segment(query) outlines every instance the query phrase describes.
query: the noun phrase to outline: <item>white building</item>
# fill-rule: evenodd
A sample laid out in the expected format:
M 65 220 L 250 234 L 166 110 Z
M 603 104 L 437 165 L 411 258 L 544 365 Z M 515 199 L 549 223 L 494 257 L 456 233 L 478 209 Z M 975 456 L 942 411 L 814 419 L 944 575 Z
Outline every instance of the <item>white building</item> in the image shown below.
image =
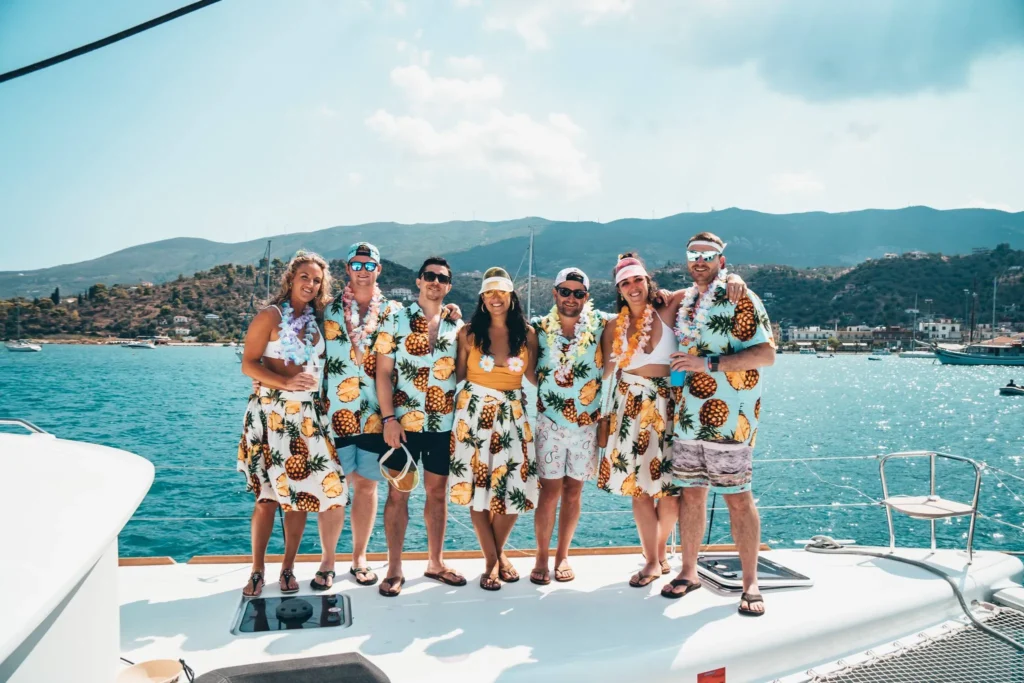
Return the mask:
M 816 326 L 809 327 L 789 327 L 789 342 L 805 342 L 826 341 L 835 335 L 833 330 Z
M 883 256 L 884 259 L 897 259 L 899 258 L 899 254 L 895 253 L 885 253 Z
M 219 315 L 210 313 L 204 316 L 206 320 L 218 320 L 220 319 Z
M 936 339 L 947 340 L 960 340 L 962 337 L 962 323 L 945 318 L 928 321 L 922 321 L 918 323 L 918 332 L 922 333 L 923 337 L 930 340 Z
M 190 335 L 190 329 L 186 328 L 176 327 L 173 331 L 174 336 L 183 337 Z
M 398 287 L 390 289 L 389 296 L 394 299 L 411 300 L 413 299 L 413 293 L 411 289 L 406 287 Z
M 176 324 L 181 324 L 188 323 L 190 320 L 190 318 L 186 316 L 178 315 L 173 317 L 173 322 Z

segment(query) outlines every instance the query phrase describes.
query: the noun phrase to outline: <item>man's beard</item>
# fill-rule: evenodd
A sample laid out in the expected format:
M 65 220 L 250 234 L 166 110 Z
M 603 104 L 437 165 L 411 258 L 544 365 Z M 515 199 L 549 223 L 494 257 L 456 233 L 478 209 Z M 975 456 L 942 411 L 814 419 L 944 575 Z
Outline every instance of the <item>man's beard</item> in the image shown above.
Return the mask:
M 582 310 L 582 306 L 578 307 L 572 312 L 567 312 L 564 307 L 560 304 L 557 308 L 559 315 L 564 318 L 578 318 L 581 314 Z

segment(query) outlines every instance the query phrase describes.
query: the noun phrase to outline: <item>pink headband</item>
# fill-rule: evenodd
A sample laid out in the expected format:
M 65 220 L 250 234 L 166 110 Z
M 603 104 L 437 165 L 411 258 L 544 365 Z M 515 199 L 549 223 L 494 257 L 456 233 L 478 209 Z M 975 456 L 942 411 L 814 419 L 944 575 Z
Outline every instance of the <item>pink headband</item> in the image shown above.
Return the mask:
M 648 273 L 638 260 L 630 258 L 619 261 L 619 266 L 623 266 L 616 272 L 615 283 L 617 286 L 623 280 L 637 276 L 648 277 Z

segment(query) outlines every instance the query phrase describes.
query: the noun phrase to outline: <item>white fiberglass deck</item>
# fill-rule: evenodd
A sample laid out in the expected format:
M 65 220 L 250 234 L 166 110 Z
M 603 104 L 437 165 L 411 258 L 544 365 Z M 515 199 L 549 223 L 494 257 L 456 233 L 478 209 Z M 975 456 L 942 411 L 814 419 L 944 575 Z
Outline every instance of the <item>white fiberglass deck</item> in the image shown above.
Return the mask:
M 346 572 L 348 565 L 339 562 L 335 590 L 351 596 L 352 627 L 237 635 L 230 632 L 249 566 L 188 564 L 119 568 L 122 655 L 132 661 L 181 657 L 199 674 L 222 667 L 265 661 L 357 651 L 378 665 L 393 681 L 502 681 L 696 681 L 698 674 L 725 667 L 728 682 L 771 680 L 901 637 L 962 614 L 947 582 L 923 570 L 889 561 L 850 556 L 829 556 L 789 550 L 766 552 L 765 556 L 814 579 L 814 587 L 765 593 L 767 615 L 752 619 L 736 614 L 738 595 L 720 595 L 706 587 L 676 601 L 661 598 L 659 590 L 676 572 L 642 590 L 629 587 L 626 580 L 641 565 L 639 555 L 588 555 L 571 557 L 577 580 L 540 587 L 529 582 L 530 558 L 513 560 L 523 579 L 492 594 L 477 587 L 482 560 L 450 560 L 470 580 L 466 587 L 453 588 L 422 578 L 424 561 L 406 561 L 407 584 L 398 598 L 380 597 L 376 587 L 358 587 Z M 967 600 L 990 600 L 993 591 L 1022 580 L 1022 561 L 996 552 L 977 552 L 968 573 L 963 551 L 899 550 L 900 555 L 933 563 L 957 578 Z M 300 564 L 296 571 L 305 595 L 316 565 Z M 274 579 L 280 567 L 271 564 L 264 596 L 279 595 Z M 372 565 L 383 578 L 381 562 Z

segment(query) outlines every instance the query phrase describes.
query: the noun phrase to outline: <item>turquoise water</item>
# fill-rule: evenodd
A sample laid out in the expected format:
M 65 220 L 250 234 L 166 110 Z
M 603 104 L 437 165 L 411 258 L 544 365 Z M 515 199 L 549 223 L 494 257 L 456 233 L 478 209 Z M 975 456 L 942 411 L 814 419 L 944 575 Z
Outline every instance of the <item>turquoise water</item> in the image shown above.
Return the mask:
M 803 355 L 783 355 L 764 374 L 763 409 L 755 465 L 755 492 L 762 510 L 764 540 L 779 547 L 794 547 L 792 542 L 820 532 L 865 543 L 888 543 L 884 512 L 874 507 L 838 507 L 832 504 L 864 503 L 881 497 L 877 460 L 824 460 L 831 456 L 872 455 L 900 450 L 933 449 L 972 457 L 1024 478 L 1024 398 L 1000 397 L 995 389 L 1013 376 L 1013 368 L 941 366 L 928 360 L 890 358 L 870 363 L 865 356 L 824 359 Z M 150 459 L 157 467 L 155 484 L 120 538 L 121 556 L 168 555 L 182 560 L 200 554 L 249 552 L 248 519 L 252 504 L 242 476 L 232 471 L 248 387 L 231 348 L 162 348 L 155 350 L 49 345 L 39 354 L 0 353 L 0 415 L 24 417 L 60 437 L 119 447 Z M 636 544 L 629 500 L 599 492 L 591 481 L 584 490 L 584 513 L 574 544 L 581 546 Z M 993 518 L 1024 527 L 1023 480 L 988 474 L 983 481 L 981 510 Z M 1024 550 L 1024 532 L 983 518 L 978 524 L 976 547 Z M 891 477 L 896 492 L 927 493 L 927 462 L 894 464 Z M 969 500 L 973 478 L 965 469 L 939 463 L 940 492 L 951 499 Z M 466 509 L 452 509 L 446 542 L 449 549 L 476 547 Z M 425 549 L 421 493 L 412 502 L 407 549 Z M 928 540 L 924 523 L 898 519 L 898 539 L 921 545 Z M 957 520 L 939 525 L 940 546 L 963 542 L 968 524 Z M 512 547 L 533 547 L 532 516 L 523 516 L 512 535 Z M 728 541 L 728 515 L 717 511 L 710 540 Z M 385 551 L 382 520 L 377 519 L 370 550 Z M 312 518 L 301 551 L 319 552 Z M 781 458 L 814 458 L 808 463 L 763 462 Z M 352 549 L 347 525 L 339 549 Z M 282 551 L 279 526 L 270 549 Z M 777 509 L 795 505 L 822 505 L 826 507 Z M 383 487 L 378 517 L 383 514 Z

